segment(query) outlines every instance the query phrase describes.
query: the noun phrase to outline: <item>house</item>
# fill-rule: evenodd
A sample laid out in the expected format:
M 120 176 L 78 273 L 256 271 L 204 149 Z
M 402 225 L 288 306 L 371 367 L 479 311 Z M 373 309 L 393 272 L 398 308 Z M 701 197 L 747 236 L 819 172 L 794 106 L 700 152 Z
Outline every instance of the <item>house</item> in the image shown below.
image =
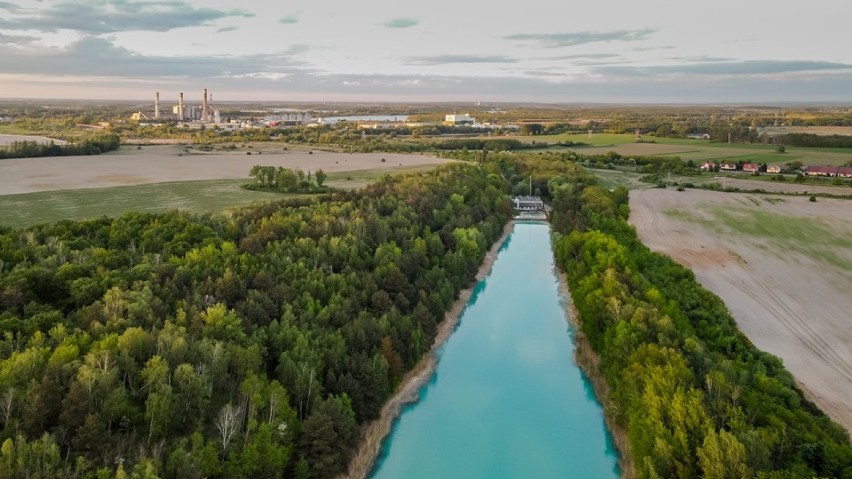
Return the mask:
M 719 169 L 723 171 L 736 171 L 737 169 L 737 165 L 732 163 L 730 163 L 724 162 L 720 164 Z
M 522 211 L 527 211 L 544 210 L 544 204 L 540 197 L 536 196 L 517 196 L 513 198 L 514 209 Z
M 852 167 L 838 167 L 837 174 L 838 177 L 848 178 L 852 178 Z
M 807 166 L 804 173 L 808 176 L 814 176 L 833 177 L 837 176 L 839 167 L 833 166 Z
M 744 163 L 742 169 L 744 172 L 751 173 L 757 173 L 759 170 L 759 165 L 755 163 Z
M 715 167 L 715 164 L 711 162 L 707 161 L 706 161 L 701 164 L 700 169 L 702 171 L 713 171 Z
M 768 165 L 767 168 L 767 173 L 774 174 L 780 174 L 782 170 L 781 166 L 776 164 L 772 164 L 774 165 Z

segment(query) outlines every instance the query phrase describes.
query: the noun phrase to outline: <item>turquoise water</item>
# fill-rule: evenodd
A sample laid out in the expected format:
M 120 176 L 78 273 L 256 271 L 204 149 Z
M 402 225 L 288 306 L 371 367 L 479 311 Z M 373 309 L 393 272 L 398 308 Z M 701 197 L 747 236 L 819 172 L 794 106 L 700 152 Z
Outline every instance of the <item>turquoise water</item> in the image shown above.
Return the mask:
M 618 477 L 617 454 L 605 426 L 602 411 L 589 384 L 573 361 L 573 334 L 568 325 L 554 272 L 549 226 L 542 223 L 518 223 L 502 247 L 490 275 L 478 284 L 456 330 L 441 350 L 435 377 L 421 389 L 420 402 L 406 407 L 385 442 L 371 478 L 613 478 Z

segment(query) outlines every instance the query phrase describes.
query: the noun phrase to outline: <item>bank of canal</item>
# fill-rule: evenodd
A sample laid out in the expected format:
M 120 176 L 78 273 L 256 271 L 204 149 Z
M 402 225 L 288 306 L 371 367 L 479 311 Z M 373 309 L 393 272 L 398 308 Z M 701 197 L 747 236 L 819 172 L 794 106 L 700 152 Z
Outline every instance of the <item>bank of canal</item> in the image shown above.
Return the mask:
M 573 334 L 569 326 L 554 267 L 549 224 L 518 222 L 502 246 L 490 274 L 477 285 L 457 329 L 441 349 L 435 376 L 421 389 L 419 401 L 405 408 L 385 442 L 371 478 L 515 478 L 519 477 L 600 478 L 618 478 L 618 456 L 605 426 L 603 414 L 590 385 L 573 360 Z

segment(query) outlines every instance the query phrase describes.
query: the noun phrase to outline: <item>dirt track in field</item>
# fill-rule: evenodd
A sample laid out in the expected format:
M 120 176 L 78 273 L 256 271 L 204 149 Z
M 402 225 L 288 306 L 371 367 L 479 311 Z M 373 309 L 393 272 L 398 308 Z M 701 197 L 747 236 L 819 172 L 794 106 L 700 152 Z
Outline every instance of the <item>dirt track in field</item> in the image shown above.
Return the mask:
M 350 171 L 386 169 L 405 167 L 437 165 L 454 161 L 427 155 L 411 155 L 387 153 L 343 153 L 296 151 L 284 151 L 247 154 L 246 151 L 188 154 L 179 146 L 146 146 L 141 149 L 122 147 L 119 151 L 102 155 L 0 160 L 0 195 L 71 189 L 96 188 L 180 181 L 247 178 L 252 165 L 267 165 L 314 171 L 321 169 L 326 173 Z
M 652 189 L 631 191 L 631 221 L 643 242 L 654 250 L 667 254 L 694 271 L 699 282 L 723 299 L 742 330 L 758 348 L 780 357 L 808 397 L 837 422 L 852 432 L 852 292 L 852 241 L 843 241 L 852 235 L 852 200 L 820 199 L 814 203 L 803 197 L 768 197 L 764 195 L 732 194 L 697 190 L 678 192 L 671 190 Z M 754 219 L 769 213 L 769 234 L 742 234 L 755 229 L 752 224 L 719 221 L 725 214 Z M 809 237 L 807 226 L 801 229 L 803 237 L 799 244 L 784 230 L 786 224 L 810 224 L 821 232 Z M 778 230 L 777 235 L 770 234 L 773 228 Z M 828 237 L 823 244 L 819 236 Z

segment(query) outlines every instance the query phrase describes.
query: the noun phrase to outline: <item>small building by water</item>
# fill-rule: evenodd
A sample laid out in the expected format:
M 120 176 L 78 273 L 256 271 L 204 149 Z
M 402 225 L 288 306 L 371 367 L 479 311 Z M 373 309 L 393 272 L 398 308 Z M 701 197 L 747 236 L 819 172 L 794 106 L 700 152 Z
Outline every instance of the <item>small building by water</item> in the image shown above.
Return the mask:
M 514 209 L 521 211 L 544 211 L 544 204 L 542 200 L 539 196 L 515 196 L 513 199 Z

